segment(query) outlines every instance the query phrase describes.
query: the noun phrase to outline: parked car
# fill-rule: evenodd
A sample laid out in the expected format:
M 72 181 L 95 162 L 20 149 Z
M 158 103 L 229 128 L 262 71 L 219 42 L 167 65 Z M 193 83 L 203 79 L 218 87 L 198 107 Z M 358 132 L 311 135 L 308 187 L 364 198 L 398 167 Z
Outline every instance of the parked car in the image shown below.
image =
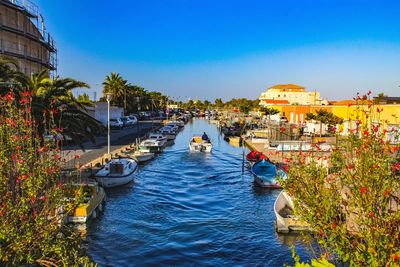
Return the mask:
M 119 118 L 113 118 L 115 119 L 110 119 L 110 126 L 111 128 L 115 128 L 122 129 L 124 125 L 121 119 Z
M 129 115 L 128 118 L 132 121 L 132 125 L 134 125 L 138 123 L 138 120 L 136 116 L 134 115 Z
M 135 125 L 134 120 L 133 120 L 128 116 L 124 116 L 126 117 L 122 117 L 120 118 L 123 123 L 123 126 L 126 127 L 130 127 L 134 125 L 134 123 Z

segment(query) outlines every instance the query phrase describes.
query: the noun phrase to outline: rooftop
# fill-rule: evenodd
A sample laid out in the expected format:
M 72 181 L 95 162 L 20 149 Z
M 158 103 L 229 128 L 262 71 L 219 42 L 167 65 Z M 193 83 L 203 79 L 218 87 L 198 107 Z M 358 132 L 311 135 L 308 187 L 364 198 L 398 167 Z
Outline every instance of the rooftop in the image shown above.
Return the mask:
M 303 90 L 306 88 L 304 87 L 299 85 L 293 84 L 277 84 L 279 85 L 274 85 L 269 88 L 270 89 L 290 89 Z

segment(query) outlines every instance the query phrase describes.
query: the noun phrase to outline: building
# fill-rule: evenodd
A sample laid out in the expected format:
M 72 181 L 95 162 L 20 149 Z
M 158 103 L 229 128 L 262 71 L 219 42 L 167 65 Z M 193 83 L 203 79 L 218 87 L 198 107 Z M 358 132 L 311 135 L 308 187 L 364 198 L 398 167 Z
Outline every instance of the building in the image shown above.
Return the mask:
M 43 17 L 39 12 L 38 6 L 28 0 L 0 0 L 0 56 L 10 58 L 15 60 L 19 70 L 27 75 L 31 75 L 33 73 L 37 73 L 44 69 L 52 72 L 56 70 L 57 66 L 57 52 L 54 41 L 51 36 L 46 30 Z
M 107 126 L 108 112 L 108 103 L 106 102 L 96 102 L 94 108 L 88 109 L 88 114 L 95 118 L 95 119 L 99 121 L 105 126 Z M 114 119 L 123 117 L 124 115 L 124 109 L 120 107 L 112 106 L 110 106 L 110 119 Z
M 315 91 L 313 92 L 306 92 L 305 87 L 294 84 L 278 84 L 280 85 L 275 85 L 267 89 L 267 91 L 262 93 L 259 99 L 260 101 L 260 105 L 263 106 L 274 105 L 276 101 L 287 101 L 291 105 L 323 105 L 328 104 L 327 100 L 321 99 L 320 93 Z

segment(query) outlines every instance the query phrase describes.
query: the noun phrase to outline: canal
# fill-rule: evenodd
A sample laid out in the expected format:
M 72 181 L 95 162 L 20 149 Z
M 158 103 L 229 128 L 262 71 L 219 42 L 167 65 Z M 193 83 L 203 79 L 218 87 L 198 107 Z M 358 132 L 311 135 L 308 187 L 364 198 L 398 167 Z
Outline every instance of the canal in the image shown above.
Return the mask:
M 202 119 L 195 119 L 186 125 L 184 129 L 177 137 L 174 145 L 169 147 L 153 161 L 140 168 L 135 182 L 123 187 L 107 191 L 107 203 L 104 213 L 90 227 L 87 238 L 89 253 L 100 266 L 235 266 L 239 265 L 278 266 L 293 264 L 290 245 L 293 244 L 293 236 L 276 235 L 274 227 L 273 203 L 280 190 L 262 190 L 253 185 L 253 178 L 246 169 L 242 176 L 242 148 L 233 147 L 223 140 L 215 126 Z M 188 143 L 192 135 L 207 132 L 211 138 L 214 146 L 211 154 L 189 152 Z M 306 249 L 294 243 L 303 260 L 308 260 Z

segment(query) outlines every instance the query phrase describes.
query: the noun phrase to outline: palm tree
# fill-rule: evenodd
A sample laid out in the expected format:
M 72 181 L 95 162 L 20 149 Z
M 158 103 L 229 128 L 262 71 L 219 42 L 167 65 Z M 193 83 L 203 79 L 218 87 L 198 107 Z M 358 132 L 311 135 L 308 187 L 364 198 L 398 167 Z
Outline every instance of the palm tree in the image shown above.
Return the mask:
M 40 134 L 50 133 L 50 129 L 56 126 L 61 130 L 64 137 L 69 137 L 84 150 L 83 142 L 87 138 L 95 144 L 95 135 L 102 131 L 101 123 L 96 120 L 88 114 L 86 108 L 83 103 L 73 96 L 72 91 L 77 88 L 89 88 L 89 84 L 69 78 L 61 78 L 57 77 L 52 81 L 45 72 L 41 72 L 32 76 L 29 82 L 28 87 L 32 95 L 32 112 L 38 125 L 38 129 Z
M 126 104 L 127 90 L 128 85 L 126 80 L 123 79 L 120 75 L 120 74 L 112 72 L 111 74 L 106 76 L 105 80 L 103 83 L 104 88 L 103 89 L 103 95 L 107 95 L 105 94 L 110 93 L 112 94 L 112 98 L 111 102 L 113 105 L 122 106 L 126 109 L 127 108 Z

